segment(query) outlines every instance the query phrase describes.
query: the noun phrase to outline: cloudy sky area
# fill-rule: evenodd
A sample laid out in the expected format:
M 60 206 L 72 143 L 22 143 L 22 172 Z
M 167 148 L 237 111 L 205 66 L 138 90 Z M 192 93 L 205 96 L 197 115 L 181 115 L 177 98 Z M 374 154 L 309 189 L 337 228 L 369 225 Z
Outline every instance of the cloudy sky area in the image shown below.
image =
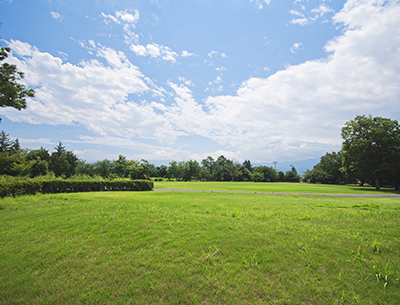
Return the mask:
M 0 0 L 1 46 L 11 46 L 13 55 L 8 59 L 26 74 L 25 83 L 36 90 L 36 97 L 29 100 L 27 109 L 20 111 L 8 108 L 0 108 L 1 128 L 14 137 L 19 137 L 22 147 L 37 148 L 43 146 L 51 150 L 61 141 L 81 158 L 88 161 L 118 158 L 119 153 L 131 159 L 145 159 L 166 164 L 171 160 L 203 159 L 210 155 L 216 158 L 222 154 L 239 162 L 249 159 L 254 163 L 269 164 L 273 161 L 294 161 L 320 157 L 327 152 L 338 151 L 341 146 L 340 130 L 346 121 L 362 114 L 400 119 L 400 1 L 364 0 L 153 0 L 139 1 L 96 0 L 91 1 L 71 0 Z

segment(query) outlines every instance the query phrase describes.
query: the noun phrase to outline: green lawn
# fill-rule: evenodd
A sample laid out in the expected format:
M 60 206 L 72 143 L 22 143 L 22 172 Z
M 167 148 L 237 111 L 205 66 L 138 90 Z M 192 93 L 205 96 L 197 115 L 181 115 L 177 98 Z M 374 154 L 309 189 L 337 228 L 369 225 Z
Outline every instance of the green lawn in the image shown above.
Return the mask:
M 199 181 L 191 182 L 163 181 L 158 182 L 154 182 L 156 188 L 169 188 L 186 189 L 209 190 L 249 191 L 254 192 L 278 192 L 301 193 L 324 193 L 353 194 L 400 194 L 400 192 L 392 189 L 384 188 L 377 192 L 374 187 L 363 187 L 356 185 L 334 185 L 318 184 L 300 183 L 262 182 L 258 183 L 252 182 L 203 182 Z
M 101 192 L 89 193 L 26 196 L 0 199 L 0 304 L 7 304 L 283 304 L 400 304 L 400 201 L 396 198 L 353 198 L 310 196 L 192 192 Z

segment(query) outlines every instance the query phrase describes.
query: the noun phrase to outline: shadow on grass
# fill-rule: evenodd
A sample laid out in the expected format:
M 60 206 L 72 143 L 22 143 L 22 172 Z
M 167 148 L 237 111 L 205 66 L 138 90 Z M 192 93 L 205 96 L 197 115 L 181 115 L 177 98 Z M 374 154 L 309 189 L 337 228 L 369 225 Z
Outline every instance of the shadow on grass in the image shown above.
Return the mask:
M 352 187 L 351 190 L 358 191 L 363 191 L 363 192 L 367 191 L 373 193 L 377 193 L 377 194 L 381 193 L 390 194 L 400 194 L 400 190 L 396 190 L 392 188 L 382 188 L 379 190 L 374 189 L 376 188 L 370 187 Z

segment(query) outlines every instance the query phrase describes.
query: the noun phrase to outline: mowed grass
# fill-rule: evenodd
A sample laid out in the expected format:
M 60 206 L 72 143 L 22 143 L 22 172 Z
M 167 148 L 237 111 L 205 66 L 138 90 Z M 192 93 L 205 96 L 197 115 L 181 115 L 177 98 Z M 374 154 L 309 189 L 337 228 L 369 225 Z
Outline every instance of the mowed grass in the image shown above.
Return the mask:
M 400 304 L 400 201 L 396 198 L 353 198 L 313 196 L 191 192 L 102 192 L 90 193 L 25 196 L 0 199 L 0 304 L 277 304 Z
M 209 182 L 195 181 L 191 182 L 175 181 L 158 181 L 154 182 L 155 188 L 193 189 L 200 190 L 208 190 L 215 191 L 220 190 L 239 191 L 262 192 L 269 192 L 278 193 L 282 192 L 287 193 L 308 193 L 319 194 L 324 193 L 328 194 L 332 193 L 343 194 L 400 194 L 400 191 L 397 191 L 391 188 L 383 188 L 379 191 L 376 191 L 374 187 L 353 185 L 335 185 L 317 184 L 301 183 L 261 182 L 257 183 L 253 182 Z

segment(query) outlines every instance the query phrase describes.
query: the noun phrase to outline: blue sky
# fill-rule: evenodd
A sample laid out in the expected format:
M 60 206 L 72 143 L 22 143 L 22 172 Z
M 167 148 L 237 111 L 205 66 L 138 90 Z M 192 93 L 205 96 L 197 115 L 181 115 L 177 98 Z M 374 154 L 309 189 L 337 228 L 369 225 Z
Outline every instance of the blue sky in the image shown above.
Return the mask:
M 51 150 L 61 141 L 82 159 L 89 161 L 118 158 L 119 153 L 130 159 L 145 159 L 166 164 L 171 160 L 183 161 L 223 155 L 240 163 L 249 158 L 253 163 L 269 164 L 273 161 L 294 161 L 320 157 L 326 153 L 341 150 L 340 131 L 345 122 L 361 114 L 399 119 L 400 110 L 400 1 L 364 0 L 335 1 L 323 0 L 174 0 L 121 1 L 0 0 L 1 46 L 11 46 L 13 53 L 8 60 L 25 73 L 25 84 L 36 90 L 36 98 L 28 100 L 28 108 L 20 111 L 10 108 L 0 108 L 1 128 L 14 137 L 18 137 L 23 147 L 35 149 L 42 146 Z

